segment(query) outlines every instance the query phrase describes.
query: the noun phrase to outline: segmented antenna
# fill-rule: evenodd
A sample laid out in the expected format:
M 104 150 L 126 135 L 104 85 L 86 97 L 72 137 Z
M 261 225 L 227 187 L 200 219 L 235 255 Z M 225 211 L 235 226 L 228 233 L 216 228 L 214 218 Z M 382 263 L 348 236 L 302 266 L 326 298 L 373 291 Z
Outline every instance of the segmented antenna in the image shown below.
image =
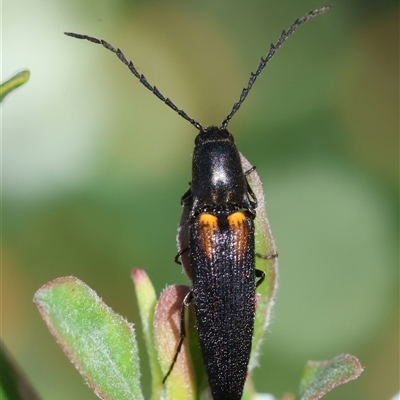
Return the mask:
M 115 48 L 110 44 L 103 40 L 92 37 L 85 35 L 69 32 L 63 32 L 68 36 L 89 41 L 96 44 L 100 44 L 108 50 L 116 54 L 119 59 L 127 66 L 132 73 L 145 87 L 166 104 L 182 117 L 186 120 L 190 122 L 193 126 L 199 130 L 203 130 L 202 125 L 193 119 L 188 116 L 184 111 L 180 109 L 168 98 L 164 97 L 160 91 L 156 87 L 151 85 L 147 80 L 144 75 L 140 74 L 132 62 L 127 60 L 125 56 L 119 48 Z
M 310 12 L 300 19 L 296 19 L 294 23 L 290 27 L 286 32 L 284 29 L 281 35 L 275 45 L 271 44 L 269 51 L 265 58 L 262 57 L 260 62 L 255 73 L 251 73 L 247 86 L 242 91 L 238 102 L 234 103 L 231 111 L 222 123 L 221 127 L 226 128 L 228 124 L 236 112 L 237 112 L 249 93 L 256 80 L 263 70 L 268 62 L 272 59 L 276 52 L 283 44 L 287 40 L 289 36 L 295 32 L 299 26 L 307 22 L 311 19 L 329 10 L 332 6 L 326 6 Z

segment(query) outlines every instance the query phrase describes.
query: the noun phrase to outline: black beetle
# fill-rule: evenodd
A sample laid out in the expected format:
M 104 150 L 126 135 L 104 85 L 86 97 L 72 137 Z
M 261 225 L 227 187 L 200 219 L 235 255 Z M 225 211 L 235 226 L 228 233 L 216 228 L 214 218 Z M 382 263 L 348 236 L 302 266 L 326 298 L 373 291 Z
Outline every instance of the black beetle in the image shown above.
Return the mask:
M 256 288 L 264 279 L 264 272 L 255 268 L 255 257 L 274 258 L 278 254 L 260 255 L 255 252 L 254 221 L 256 216 L 257 200 L 245 176 L 252 172 L 254 167 L 243 173 L 240 157 L 232 136 L 227 130 L 228 123 L 246 98 L 257 78 L 278 49 L 298 27 L 313 18 L 329 10 L 330 5 L 310 12 L 293 23 L 287 31 L 283 31 L 276 44 L 271 46 L 266 57 L 262 58 L 255 73 L 251 73 L 247 86 L 243 89 L 239 100 L 219 127 L 204 127 L 180 109 L 169 99 L 163 96 L 155 86 L 150 85 L 146 78 L 138 72 L 132 62 L 127 60 L 123 53 L 106 42 L 86 35 L 66 32 L 66 35 L 100 44 L 117 55 L 142 84 L 175 111 L 200 131 L 195 140 L 190 188 L 181 199 L 184 210 L 179 233 L 181 246 L 177 258 L 182 255 L 182 263 L 192 282 L 192 288 L 183 302 L 181 314 L 181 337 L 172 363 L 164 378 L 163 383 L 171 372 L 180 350 L 185 336 L 184 308 L 193 301 L 201 351 L 213 399 L 237 400 L 242 397 L 251 350 L 256 304 Z

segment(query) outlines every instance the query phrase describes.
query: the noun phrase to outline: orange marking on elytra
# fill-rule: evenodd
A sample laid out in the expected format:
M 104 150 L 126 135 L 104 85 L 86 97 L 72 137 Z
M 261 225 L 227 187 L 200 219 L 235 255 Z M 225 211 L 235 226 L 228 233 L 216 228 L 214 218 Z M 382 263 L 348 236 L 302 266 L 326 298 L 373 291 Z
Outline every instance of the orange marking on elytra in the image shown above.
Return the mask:
M 213 255 L 214 247 L 214 242 L 213 237 L 217 228 L 218 230 L 218 217 L 213 215 L 204 213 L 199 216 L 199 233 L 200 245 L 203 251 L 207 257 L 211 260 Z
M 229 224 L 232 229 L 238 229 L 240 225 L 242 225 L 244 222 L 246 218 L 245 214 L 242 212 L 235 212 L 227 217 L 228 224 Z
M 199 221 L 202 226 L 209 228 L 214 228 L 218 226 L 218 218 L 215 216 L 211 214 L 204 214 L 206 213 L 199 215 Z
M 236 256 L 238 260 L 242 259 L 246 250 L 247 245 L 248 241 L 248 227 L 246 223 L 246 215 L 242 212 L 235 212 L 227 217 L 227 221 L 230 229 L 234 235 L 234 239 L 235 243 L 234 249 L 236 253 Z

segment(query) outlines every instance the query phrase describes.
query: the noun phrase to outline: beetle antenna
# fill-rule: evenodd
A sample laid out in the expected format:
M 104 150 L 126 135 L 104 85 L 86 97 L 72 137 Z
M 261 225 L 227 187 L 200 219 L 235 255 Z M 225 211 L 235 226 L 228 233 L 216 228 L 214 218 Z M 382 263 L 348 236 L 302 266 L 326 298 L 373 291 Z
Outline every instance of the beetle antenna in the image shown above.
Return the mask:
M 226 128 L 228 124 L 234 115 L 239 109 L 242 104 L 246 98 L 255 82 L 267 64 L 272 58 L 276 52 L 283 44 L 287 40 L 289 36 L 295 32 L 299 26 L 307 22 L 311 19 L 329 10 L 331 7 L 330 5 L 311 11 L 300 19 L 296 19 L 294 23 L 290 27 L 286 32 L 284 29 L 281 35 L 275 45 L 271 44 L 269 51 L 265 58 L 262 57 L 260 62 L 255 73 L 251 73 L 247 86 L 242 91 L 238 102 L 234 103 L 233 107 L 231 111 L 222 123 L 222 128 Z
M 63 32 L 68 36 L 89 41 L 96 44 L 100 44 L 108 50 L 116 54 L 119 59 L 124 63 L 135 77 L 150 91 L 178 114 L 186 120 L 190 122 L 195 128 L 201 131 L 203 129 L 202 125 L 193 119 L 188 116 L 183 110 L 178 108 L 170 99 L 165 97 L 156 87 L 151 85 L 147 80 L 144 75 L 140 74 L 132 62 L 133 61 L 128 61 L 122 51 L 118 47 L 117 49 L 107 42 L 90 36 L 69 32 Z

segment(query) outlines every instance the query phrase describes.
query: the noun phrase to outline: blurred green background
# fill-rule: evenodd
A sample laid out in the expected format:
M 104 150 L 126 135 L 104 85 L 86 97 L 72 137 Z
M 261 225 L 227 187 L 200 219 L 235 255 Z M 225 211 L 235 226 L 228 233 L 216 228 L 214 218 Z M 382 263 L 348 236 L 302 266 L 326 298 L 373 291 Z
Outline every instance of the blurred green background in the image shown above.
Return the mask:
M 89 284 L 112 308 L 140 327 L 130 271 L 132 267 L 146 269 L 159 293 L 166 285 L 189 281 L 174 262 L 176 229 L 181 214 L 180 199 L 189 181 L 195 129 L 143 88 L 116 57 L 102 47 L 63 36 L 65 30 L 100 37 L 121 48 L 150 82 L 203 125 L 219 124 L 230 110 L 262 55 L 295 18 L 325 4 L 317 0 L 219 1 L 4 0 L 2 4 L 2 79 L 22 68 L 31 69 L 31 81 L 8 98 L 2 106 L 3 166 L 1 312 L 2 338 L 44 399 L 96 399 L 47 331 L 31 300 L 35 291 L 49 280 L 72 274 Z M 358 380 L 334 390 L 326 399 L 388 399 L 399 390 L 398 295 L 398 51 L 398 1 L 336 0 L 332 10 L 301 27 L 271 61 L 229 127 L 241 152 L 256 166 L 266 189 L 267 209 L 280 257 L 280 286 L 273 318 L 254 377 L 257 390 L 280 396 L 285 392 L 296 392 L 305 361 L 327 359 L 344 352 L 358 356 L 366 370 Z M 143 386 L 149 387 L 144 365 Z

